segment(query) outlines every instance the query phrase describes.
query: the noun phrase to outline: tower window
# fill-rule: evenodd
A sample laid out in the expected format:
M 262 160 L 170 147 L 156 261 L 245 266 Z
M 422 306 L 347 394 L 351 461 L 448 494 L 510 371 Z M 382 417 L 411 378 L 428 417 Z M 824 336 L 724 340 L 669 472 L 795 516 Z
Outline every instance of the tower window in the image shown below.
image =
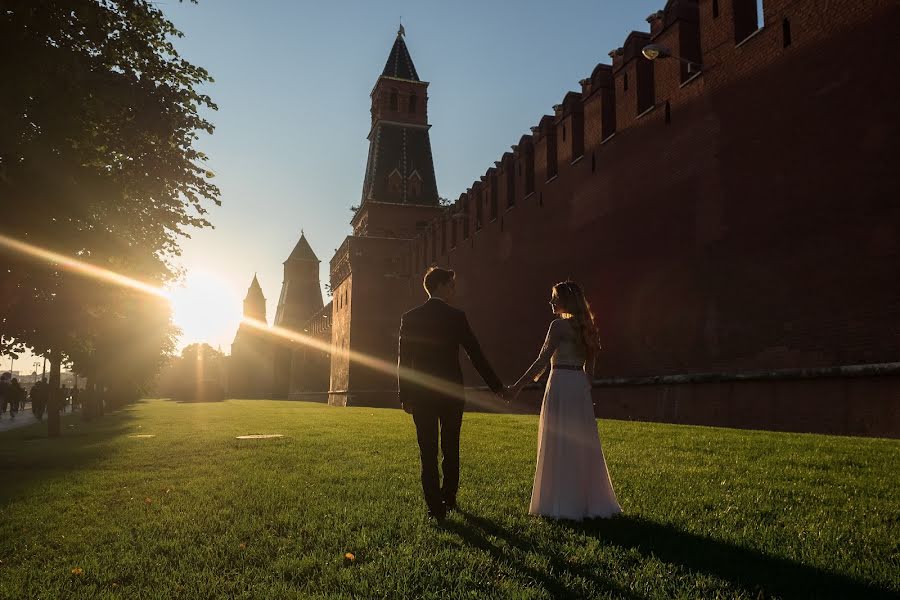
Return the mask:
M 402 178 L 398 170 L 394 169 L 388 176 L 388 186 L 391 193 L 402 193 Z
M 640 114 L 655 106 L 654 62 L 641 59 L 636 62 L 637 88 L 636 92 L 637 98 L 637 114 Z
M 555 135 L 551 134 L 546 137 L 546 162 L 547 178 L 548 180 L 556 176 L 558 172 L 557 145 Z
M 628 75 L 627 70 L 623 75 L 623 91 L 628 91 L 629 87 Z
M 408 196 L 412 198 L 417 198 L 421 195 L 422 191 L 422 180 L 417 171 L 413 171 L 413 172 L 408 178 L 407 188 Z
M 571 139 L 571 157 L 573 160 L 583 155 L 584 153 L 584 116 L 582 110 L 578 110 L 572 114 L 572 124 L 573 128 Z
M 791 32 L 791 26 L 789 18 L 784 18 L 782 22 L 783 45 L 784 49 L 791 45 L 792 41 Z
M 763 4 L 762 0 L 733 0 L 734 35 L 735 39 L 735 43 L 740 43 L 763 26 L 764 18 Z
M 409 96 L 408 105 L 408 112 L 412 114 L 417 113 L 417 95 L 413 94 Z
M 611 87 L 607 87 L 602 90 L 601 103 L 601 137 L 605 140 L 615 133 L 616 129 L 616 111 L 615 90 Z
M 526 196 L 534 192 L 534 159 L 533 148 L 529 145 L 525 151 L 525 192 Z
M 591 171 L 593 174 L 596 170 L 596 157 L 595 153 L 592 152 L 591 159 Z
M 398 110 L 398 94 L 395 89 L 390 91 L 389 104 L 390 108 L 393 112 Z
M 719 1 L 717 0 L 712 0 L 712 14 L 713 18 L 717 18 L 719 15 Z
M 665 112 L 664 119 L 666 124 L 670 124 L 671 122 L 671 111 L 670 102 L 667 100 L 665 104 Z

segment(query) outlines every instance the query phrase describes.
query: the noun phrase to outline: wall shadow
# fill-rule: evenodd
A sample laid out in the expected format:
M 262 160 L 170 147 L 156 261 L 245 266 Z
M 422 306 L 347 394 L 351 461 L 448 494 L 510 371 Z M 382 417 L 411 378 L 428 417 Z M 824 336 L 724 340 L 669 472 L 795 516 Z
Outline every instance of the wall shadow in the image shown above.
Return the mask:
M 885 599 L 898 597 L 894 592 L 850 577 L 711 538 L 686 532 L 675 527 L 632 516 L 621 516 L 613 519 L 594 519 L 580 523 L 564 521 L 555 522 L 554 526 L 649 556 L 674 565 L 679 565 L 692 572 L 705 574 L 728 581 L 753 596 L 791 598 L 862 598 Z M 466 512 L 461 512 L 466 525 L 451 525 L 447 527 L 473 546 L 482 548 L 494 554 L 497 560 L 518 569 L 523 568 L 506 557 L 486 539 L 491 536 L 503 539 L 510 545 L 529 552 L 539 551 L 540 543 L 512 533 L 491 520 Z M 625 597 L 637 598 L 631 591 L 621 589 L 588 568 L 581 569 L 562 560 L 550 560 L 554 573 L 569 572 L 596 582 L 600 589 L 612 591 Z M 553 596 L 566 593 L 557 576 L 548 582 L 548 575 L 527 570 L 524 574 L 542 582 Z

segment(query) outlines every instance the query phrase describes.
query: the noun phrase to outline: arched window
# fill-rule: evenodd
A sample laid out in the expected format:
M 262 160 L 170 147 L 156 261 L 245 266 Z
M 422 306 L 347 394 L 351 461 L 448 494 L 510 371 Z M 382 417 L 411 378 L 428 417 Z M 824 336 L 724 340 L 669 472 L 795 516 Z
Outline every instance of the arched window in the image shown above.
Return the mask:
M 389 104 L 391 111 L 398 111 L 398 94 L 396 89 L 392 89 L 390 93 Z
M 390 192 L 394 193 L 398 193 L 402 192 L 402 178 L 398 170 L 394 169 L 388 176 L 388 185 Z
M 412 114 L 417 113 L 417 95 L 413 94 L 409 96 L 408 103 L 408 112 Z
M 410 198 L 416 198 L 420 196 L 422 192 L 422 179 L 416 170 L 407 179 L 407 193 Z

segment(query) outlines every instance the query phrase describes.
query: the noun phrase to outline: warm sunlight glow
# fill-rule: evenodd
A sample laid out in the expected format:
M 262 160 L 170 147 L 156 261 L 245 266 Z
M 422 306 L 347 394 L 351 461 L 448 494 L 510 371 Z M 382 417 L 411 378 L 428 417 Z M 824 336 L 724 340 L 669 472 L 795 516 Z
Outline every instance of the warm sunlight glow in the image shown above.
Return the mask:
M 185 345 L 196 342 L 207 342 L 214 346 L 226 342 L 235 333 L 241 318 L 242 298 L 225 279 L 210 271 L 200 269 L 188 269 L 186 278 L 182 285 L 171 290 L 170 297 L 173 313 L 173 321 L 182 331 L 181 343 Z
M 37 260 L 53 263 L 66 270 L 102 281 L 129 288 L 164 298 L 168 297 L 165 291 L 159 288 L 140 281 L 94 265 L 0 234 L 0 247 L 25 255 Z
M 265 323 L 257 320 L 245 317 L 242 322 L 257 329 L 277 336 L 283 339 L 322 351 L 332 352 L 331 344 L 302 333 L 283 327 L 269 326 Z M 459 394 L 459 387 L 451 382 L 420 372 L 409 369 L 403 369 L 403 376 L 419 385 L 451 396 Z M 357 351 L 339 350 L 348 354 L 350 361 L 370 369 L 389 375 L 396 376 L 398 372 L 398 366 L 396 362 L 389 362 Z

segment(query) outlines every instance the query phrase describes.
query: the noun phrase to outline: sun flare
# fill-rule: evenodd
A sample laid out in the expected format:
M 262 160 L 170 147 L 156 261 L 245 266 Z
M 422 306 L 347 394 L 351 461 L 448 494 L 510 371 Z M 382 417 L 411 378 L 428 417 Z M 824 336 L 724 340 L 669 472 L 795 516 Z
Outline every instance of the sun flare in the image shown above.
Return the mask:
M 181 342 L 185 345 L 196 342 L 207 342 L 214 346 L 230 341 L 229 337 L 236 330 L 241 318 L 241 296 L 223 277 L 204 269 L 189 269 L 185 280 L 182 285 L 171 290 L 170 295 L 174 323 L 182 330 Z

